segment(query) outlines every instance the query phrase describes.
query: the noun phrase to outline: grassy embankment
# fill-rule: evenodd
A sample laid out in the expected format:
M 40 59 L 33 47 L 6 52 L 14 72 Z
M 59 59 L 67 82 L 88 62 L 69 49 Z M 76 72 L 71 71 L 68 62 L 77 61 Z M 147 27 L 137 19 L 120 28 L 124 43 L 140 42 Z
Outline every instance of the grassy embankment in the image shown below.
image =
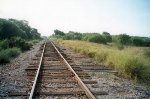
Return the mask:
M 63 44 L 63 45 L 72 49 L 76 52 L 78 52 L 86 55 L 92 58 L 93 58 L 101 63 L 102 63 L 106 66 L 111 67 L 118 71 L 118 76 L 124 77 L 125 78 L 132 79 L 136 81 L 139 81 L 149 83 L 150 81 L 150 48 L 148 47 L 130 47 L 132 46 L 126 47 L 122 50 L 120 50 L 115 46 L 111 44 L 105 45 L 101 44 L 93 43 L 82 41 L 64 40 L 58 40 L 59 43 Z

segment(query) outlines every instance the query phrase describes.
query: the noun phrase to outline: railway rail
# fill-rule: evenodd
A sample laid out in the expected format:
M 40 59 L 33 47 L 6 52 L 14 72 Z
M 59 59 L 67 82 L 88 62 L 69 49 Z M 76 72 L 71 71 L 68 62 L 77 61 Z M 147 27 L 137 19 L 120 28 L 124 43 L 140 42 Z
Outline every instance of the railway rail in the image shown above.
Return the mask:
M 14 97 L 20 96 L 24 98 L 30 99 L 37 98 L 43 99 L 48 98 L 46 99 L 56 98 L 60 98 L 60 99 L 68 97 L 78 98 L 85 99 L 96 99 L 95 95 L 107 95 L 107 93 L 102 91 L 100 92 L 91 92 L 91 90 L 85 85 L 88 84 L 94 84 L 98 82 L 92 80 L 90 76 L 80 68 L 80 66 L 74 64 L 71 58 L 67 56 L 64 52 L 51 41 L 46 41 L 46 42 L 42 44 L 39 51 L 36 56 L 37 57 L 34 57 L 30 64 L 30 65 L 27 69 L 26 67 L 27 75 L 27 84 L 23 89 L 22 87 L 23 90 L 19 92 L 13 92 L 9 93 L 9 96 L 16 96 Z

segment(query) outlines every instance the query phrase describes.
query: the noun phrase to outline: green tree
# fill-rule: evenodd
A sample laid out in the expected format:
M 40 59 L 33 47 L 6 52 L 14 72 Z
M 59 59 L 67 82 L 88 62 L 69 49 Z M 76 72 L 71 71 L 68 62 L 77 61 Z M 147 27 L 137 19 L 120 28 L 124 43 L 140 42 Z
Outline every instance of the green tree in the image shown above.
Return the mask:
M 142 46 L 144 42 L 142 39 L 137 38 L 133 38 L 132 40 L 132 44 L 136 46 Z
M 84 33 L 83 36 L 82 40 L 89 41 L 89 42 L 102 43 L 106 44 L 106 40 L 101 34 L 97 33 Z
M 130 38 L 132 38 L 128 35 L 124 34 L 120 34 L 118 37 L 119 43 L 121 43 L 123 45 L 127 45 L 131 43 Z
M 106 32 L 103 32 L 102 34 L 106 40 L 106 42 L 112 42 L 112 35 L 111 37 L 110 33 Z
M 65 33 L 61 31 L 56 29 L 57 30 L 54 30 L 55 35 L 57 35 L 64 36 L 65 34 Z
M 69 32 L 65 34 L 64 39 L 71 40 L 69 39 L 76 40 L 81 40 L 82 38 L 82 34 L 77 32 L 69 31 Z
M 20 37 L 24 39 L 28 39 L 29 40 L 33 39 L 37 38 L 36 39 L 40 38 L 40 34 L 38 33 L 37 29 L 32 28 L 28 25 L 28 21 L 24 20 L 8 19 L 9 20 L 4 19 L 0 19 L 0 39 L 5 39 L 13 37 Z

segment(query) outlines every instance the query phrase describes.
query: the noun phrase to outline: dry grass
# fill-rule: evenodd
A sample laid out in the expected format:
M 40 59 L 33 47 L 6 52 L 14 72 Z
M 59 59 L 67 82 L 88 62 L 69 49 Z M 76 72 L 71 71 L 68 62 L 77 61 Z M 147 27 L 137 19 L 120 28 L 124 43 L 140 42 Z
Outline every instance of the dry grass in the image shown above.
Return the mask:
M 111 44 L 107 45 L 100 44 L 88 42 L 82 41 L 64 40 L 58 40 L 59 43 L 63 44 L 63 45 L 72 49 L 76 52 L 78 52 L 86 55 L 93 58 L 101 63 L 103 63 L 105 66 L 112 67 L 116 70 L 118 71 L 118 75 L 123 77 L 133 79 L 144 82 L 150 82 L 150 58 L 145 56 L 145 50 L 149 50 L 150 48 L 146 47 L 126 47 L 122 50 L 120 50 L 116 47 Z

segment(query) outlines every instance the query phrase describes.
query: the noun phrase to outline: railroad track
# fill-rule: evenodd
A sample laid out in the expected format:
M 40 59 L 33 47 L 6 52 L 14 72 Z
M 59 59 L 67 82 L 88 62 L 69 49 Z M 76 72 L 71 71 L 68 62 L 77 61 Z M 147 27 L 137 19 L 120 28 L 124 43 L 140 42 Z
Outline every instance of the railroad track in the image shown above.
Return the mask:
M 27 98 L 31 99 L 35 98 L 42 99 L 48 98 L 46 99 L 57 98 L 61 99 L 66 98 L 68 98 L 73 97 L 71 98 L 90 99 L 96 99 L 96 94 L 103 95 L 108 94 L 104 92 L 92 92 L 87 88 L 86 84 L 92 84 L 96 83 L 96 81 L 92 81 L 90 76 L 86 73 L 78 66 L 74 64 L 73 64 L 72 60 L 63 53 L 63 51 L 56 47 L 53 42 L 49 41 L 46 41 L 40 48 L 40 49 L 35 58 L 33 58 L 32 63 L 31 61 L 30 66 L 26 69 L 27 75 L 27 85 L 25 86 L 23 86 L 22 90 L 19 92 L 11 92 L 10 91 L 9 96 L 16 97 Z

